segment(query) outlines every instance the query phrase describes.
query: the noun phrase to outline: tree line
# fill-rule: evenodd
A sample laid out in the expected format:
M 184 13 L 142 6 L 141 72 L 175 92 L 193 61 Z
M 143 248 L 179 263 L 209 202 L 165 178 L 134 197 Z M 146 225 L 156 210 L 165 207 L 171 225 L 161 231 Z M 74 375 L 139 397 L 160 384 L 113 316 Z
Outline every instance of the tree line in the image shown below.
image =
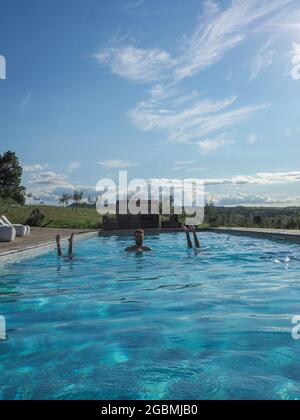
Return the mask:
M 225 207 L 216 207 L 212 201 L 205 206 L 205 223 L 212 227 L 234 227 L 257 228 L 282 229 L 295 229 L 300 230 L 300 208 L 296 207 L 282 208 L 264 208 L 242 207 L 227 208 Z
M 71 205 L 72 211 L 76 208 L 76 213 L 84 197 L 84 192 L 75 190 L 72 194 L 67 193 L 63 193 L 58 199 L 58 204 L 62 207 L 70 207 Z M 92 207 L 96 206 L 96 201 L 92 196 L 88 196 L 86 204 Z

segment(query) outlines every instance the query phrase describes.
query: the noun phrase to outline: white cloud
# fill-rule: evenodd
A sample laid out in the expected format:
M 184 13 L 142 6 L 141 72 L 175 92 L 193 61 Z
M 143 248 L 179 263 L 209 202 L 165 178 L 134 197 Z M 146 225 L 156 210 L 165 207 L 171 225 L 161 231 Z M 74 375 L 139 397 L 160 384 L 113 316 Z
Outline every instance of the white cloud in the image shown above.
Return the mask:
M 275 14 L 292 0 L 232 0 L 227 8 L 221 8 L 218 3 L 212 0 L 206 0 L 203 4 L 203 13 L 192 35 L 185 37 L 174 59 L 169 52 L 157 48 L 147 49 L 139 48 L 133 44 L 121 45 L 117 42 L 95 54 L 93 56 L 99 63 L 108 67 L 115 74 L 135 82 L 147 82 L 160 81 L 166 78 L 177 82 L 185 78 L 195 75 L 220 61 L 228 52 L 238 45 L 246 38 L 247 30 L 251 29 L 251 25 L 259 21 L 263 24 L 262 19 Z M 135 8 L 139 6 L 140 1 L 128 4 Z
M 181 166 L 183 167 L 192 165 L 196 163 L 195 161 L 191 160 L 186 160 L 184 161 L 176 161 L 173 163 L 175 167 L 176 166 Z
M 287 184 L 291 183 L 300 182 L 300 171 L 292 171 L 290 172 L 274 172 L 258 173 L 254 175 L 239 175 L 229 178 L 206 179 L 205 182 L 206 186 L 231 185 L 241 186 L 242 185 L 266 185 Z
M 97 196 L 96 187 L 91 186 L 87 185 L 82 185 L 74 184 L 70 182 L 68 176 L 50 171 L 46 172 L 32 173 L 27 184 L 27 190 L 40 200 L 48 203 L 57 204 L 58 198 L 61 194 L 66 193 L 72 194 L 76 190 L 83 191 L 86 198 L 88 195 Z
M 124 8 L 131 9 L 135 9 L 141 6 L 144 2 L 144 0 L 131 0 L 133 1 L 128 1 L 128 2 L 124 4 Z
M 70 185 L 67 180 L 68 177 L 65 175 L 58 174 L 54 172 L 50 171 L 48 172 L 41 172 L 37 174 L 32 175 L 30 180 L 29 180 L 28 184 L 38 186 L 45 186 L 47 189 L 48 187 L 52 189 L 54 187 L 61 186 L 70 187 L 71 183 Z
M 183 52 L 180 60 L 180 64 L 176 70 L 176 79 L 180 80 L 187 77 L 193 76 L 199 72 L 220 61 L 225 55 L 229 51 L 241 43 L 246 38 L 246 30 L 250 29 L 252 24 L 257 21 L 268 16 L 288 4 L 291 0 L 233 0 L 227 9 L 221 9 L 217 3 L 211 0 L 204 2 L 204 13 L 199 22 L 198 26 L 190 38 L 186 39 L 182 47 Z
M 291 136 L 299 136 L 300 134 L 300 126 L 294 126 L 296 127 L 291 128 L 293 127 L 288 127 L 283 130 L 283 135 L 290 137 Z M 280 135 L 281 137 L 281 132 Z
M 115 42 L 93 56 L 100 63 L 108 67 L 112 73 L 119 75 L 131 81 L 140 82 L 155 82 L 150 91 L 150 99 L 139 102 L 129 113 L 130 119 L 134 126 L 143 131 L 163 131 L 169 141 L 178 141 L 190 143 L 201 142 L 202 138 L 241 123 L 266 108 L 267 104 L 246 105 L 229 109 L 232 104 L 237 101 L 237 96 L 218 101 L 207 99 L 200 100 L 198 92 L 184 93 L 178 89 L 178 83 L 187 77 L 191 77 L 217 63 L 231 50 L 242 42 L 251 32 L 254 22 L 256 30 L 260 29 L 288 4 L 291 0 L 229 0 L 227 7 L 221 2 L 205 0 L 203 13 L 197 24 L 196 28 L 190 36 L 186 36 L 180 47 L 172 56 L 169 52 L 159 48 L 147 49 L 138 48 L 134 43 Z M 259 52 L 253 63 L 252 78 L 257 77 L 261 70 L 270 65 L 273 60 L 273 53 L 270 49 L 270 40 Z M 208 143 L 203 144 L 208 147 Z
M 98 162 L 99 165 L 107 169 L 125 169 L 132 168 L 140 166 L 139 164 L 133 163 L 128 161 L 118 160 L 104 160 L 106 161 L 102 161 Z
M 239 193 L 237 194 L 231 194 L 215 196 L 213 200 L 217 206 L 226 206 L 224 207 L 231 206 L 279 206 L 292 204 L 296 201 L 288 197 L 284 199 L 273 197 L 267 195 L 247 194 Z
M 294 43 L 293 43 L 292 62 L 292 63 L 294 66 L 291 73 L 293 79 L 296 80 L 300 80 L 300 44 Z
M 248 136 L 247 140 L 246 140 L 248 144 L 253 145 L 257 144 L 259 140 L 258 141 L 258 137 L 254 134 L 252 134 Z
M 180 160 L 182 161 L 177 161 L 173 162 L 173 166 L 172 170 L 175 171 L 183 171 L 188 172 L 190 169 L 191 167 L 192 169 L 197 162 L 193 160 Z
M 26 107 L 27 108 L 31 101 L 32 97 L 32 93 L 30 92 L 29 91 L 21 101 L 19 104 L 19 108 L 21 111 L 25 111 Z
M 32 172 L 27 183 L 27 191 L 32 193 L 41 200 L 50 203 L 57 203 L 58 197 L 63 193 L 72 193 L 76 190 L 83 191 L 86 198 L 89 194 L 94 197 L 97 196 L 96 188 L 92 186 L 86 185 L 73 184 L 66 175 L 60 174 L 49 171 L 47 172 Z M 284 185 L 295 183 L 300 183 L 300 171 L 292 171 L 288 172 L 262 172 L 251 175 L 238 175 L 227 178 L 202 178 L 206 188 L 222 186 L 232 187 L 255 186 Z M 258 195 L 237 193 L 233 194 L 218 196 L 218 200 L 222 205 L 257 204 L 272 204 L 272 200 L 260 199 Z M 195 172 L 204 171 L 204 168 L 197 168 L 189 165 L 189 161 L 177 162 L 185 165 L 186 172 Z M 163 183 L 167 184 L 171 181 L 167 179 L 158 179 L 152 180 L 159 185 Z M 280 201 L 274 198 L 274 204 L 280 205 Z M 288 200 L 283 200 L 282 204 L 289 204 Z M 178 185 L 181 185 L 181 181 L 178 179 Z M 295 198 L 292 202 L 295 203 Z
M 293 171 L 291 172 L 285 172 L 265 173 L 258 173 L 257 176 L 260 180 L 262 180 L 266 183 L 272 184 L 276 183 L 280 183 L 299 182 L 300 180 L 300 172 L 298 171 Z
M 32 174 L 27 184 L 27 188 L 28 192 L 30 192 L 41 201 L 52 203 L 57 202 L 58 196 L 62 193 L 70 193 L 74 191 L 73 184 L 69 183 L 68 178 L 64 175 L 58 174 L 50 171 L 48 172 L 44 172 L 36 173 Z
M 126 14 L 137 16 L 147 16 L 149 12 L 144 10 L 143 6 L 145 2 L 145 0 L 129 0 L 125 1 L 119 3 L 117 7 L 120 11 Z
M 191 166 L 193 167 L 186 168 L 185 171 L 191 173 L 196 173 L 205 172 L 209 171 L 209 169 L 205 167 L 201 167 L 197 166 L 199 167 Z
M 283 33 L 290 33 L 288 34 L 294 33 L 300 29 L 300 11 L 296 0 L 290 0 L 291 6 L 290 8 L 284 8 L 278 13 L 277 13 L 262 26 L 262 29 L 268 32 L 275 32 L 278 34 L 282 33 L 284 37 L 286 35 Z
M 73 161 L 75 162 L 71 162 L 68 166 L 68 168 L 67 172 L 70 174 L 74 172 L 81 167 L 81 163 L 77 161 Z
M 225 148 L 231 145 L 235 142 L 229 139 L 228 139 L 226 135 L 222 135 L 212 139 L 206 139 L 201 141 L 197 143 L 199 147 L 202 154 L 206 154 L 217 151 L 217 150 Z
M 172 106 L 163 108 L 160 103 L 152 102 L 154 101 L 141 102 L 130 112 L 130 116 L 134 124 L 144 131 L 148 131 L 158 129 L 163 129 L 176 132 L 179 126 L 186 128 L 195 125 L 198 118 L 207 116 L 222 110 L 226 108 L 230 105 L 235 102 L 236 98 L 235 97 L 229 98 L 222 101 L 215 102 L 207 100 L 197 102 L 188 108 L 182 110 Z
M 190 173 L 196 173 L 207 172 L 208 170 L 208 168 L 206 167 L 196 166 L 198 161 L 190 160 L 183 161 L 185 160 L 181 161 L 177 161 L 173 162 L 173 166 L 172 170 L 176 172 L 181 171 L 181 172 Z
M 143 131 L 160 130 L 164 131 L 167 135 L 169 141 L 190 142 L 200 141 L 202 136 L 206 136 L 219 130 L 233 126 L 256 115 L 258 112 L 266 108 L 269 104 L 260 104 L 232 109 L 228 109 L 236 100 L 235 96 L 232 98 L 228 98 L 222 101 L 213 101 L 207 100 L 197 101 L 187 108 L 178 108 L 172 104 L 168 107 L 164 107 L 155 101 L 141 102 L 129 113 L 132 123 L 137 127 Z
M 31 173 L 43 171 L 47 166 L 48 165 L 35 164 L 31 164 L 33 165 L 24 165 L 23 167 L 23 171 L 27 173 Z
M 276 52 L 275 50 L 270 48 L 272 44 L 272 40 L 268 40 L 259 50 L 257 54 L 252 63 L 251 70 L 251 75 L 250 80 L 253 80 L 258 77 L 262 70 L 272 65 Z
M 141 82 L 146 82 L 146 83 L 160 80 L 166 76 L 168 71 L 175 65 L 175 61 L 168 52 L 158 49 L 151 49 L 147 50 L 135 47 L 134 45 L 120 47 L 116 46 L 106 48 L 93 56 L 100 64 L 108 66 L 114 74 L 116 74 L 132 81 Z

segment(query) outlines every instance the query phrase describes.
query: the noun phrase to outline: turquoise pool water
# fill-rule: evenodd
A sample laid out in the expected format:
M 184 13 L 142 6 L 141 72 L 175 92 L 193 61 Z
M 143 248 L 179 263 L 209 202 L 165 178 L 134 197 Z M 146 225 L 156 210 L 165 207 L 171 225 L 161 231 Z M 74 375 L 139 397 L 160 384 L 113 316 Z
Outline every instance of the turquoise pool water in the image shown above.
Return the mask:
M 300 341 L 293 341 L 291 334 L 291 317 L 300 314 L 300 246 L 232 236 L 207 233 L 202 235 L 203 250 L 198 254 L 187 250 L 184 233 L 148 237 L 146 242 L 155 249 L 153 253 L 140 256 L 125 254 L 122 249 L 131 242 L 129 238 L 93 238 L 77 244 L 75 261 L 58 260 L 53 253 L 5 267 L 0 268 L 0 314 L 6 317 L 9 340 L 0 342 L 0 399 L 284 399 L 298 399 L 300 395 Z

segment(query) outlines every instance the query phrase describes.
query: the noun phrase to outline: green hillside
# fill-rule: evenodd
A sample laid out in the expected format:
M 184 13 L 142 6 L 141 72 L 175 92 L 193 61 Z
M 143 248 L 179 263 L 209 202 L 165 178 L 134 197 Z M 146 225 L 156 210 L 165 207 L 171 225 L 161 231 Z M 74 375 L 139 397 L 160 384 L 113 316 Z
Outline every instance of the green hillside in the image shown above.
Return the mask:
M 76 214 L 76 209 L 51 206 L 42 205 L 36 206 L 32 206 L 28 205 L 24 206 L 15 205 L 10 207 L 9 211 L 6 215 L 12 223 L 25 223 L 33 209 L 38 208 L 45 216 L 45 220 L 43 224 L 48 227 L 59 228 L 89 229 L 96 229 L 102 227 L 102 217 L 97 212 L 95 208 L 78 208 Z M 5 203 L 0 204 L 0 215 L 4 214 L 7 208 Z

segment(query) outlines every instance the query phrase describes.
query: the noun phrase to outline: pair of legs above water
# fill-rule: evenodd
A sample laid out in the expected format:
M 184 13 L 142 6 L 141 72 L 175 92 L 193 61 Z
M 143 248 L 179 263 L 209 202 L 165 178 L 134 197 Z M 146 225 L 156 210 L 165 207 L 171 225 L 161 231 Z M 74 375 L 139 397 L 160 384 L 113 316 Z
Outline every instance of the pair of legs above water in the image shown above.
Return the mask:
M 75 234 L 73 232 L 68 240 L 68 251 L 67 258 L 72 259 L 73 259 L 73 242 Z M 61 236 L 57 234 L 56 239 L 57 249 L 57 253 L 58 257 L 62 257 L 63 255 L 61 244 Z
M 185 225 L 183 228 L 184 232 L 186 233 L 188 248 L 191 249 L 193 248 L 193 244 L 190 235 L 191 232 L 193 235 L 195 246 L 195 248 L 200 249 L 200 243 L 198 238 L 197 235 L 195 227 L 192 225 Z

